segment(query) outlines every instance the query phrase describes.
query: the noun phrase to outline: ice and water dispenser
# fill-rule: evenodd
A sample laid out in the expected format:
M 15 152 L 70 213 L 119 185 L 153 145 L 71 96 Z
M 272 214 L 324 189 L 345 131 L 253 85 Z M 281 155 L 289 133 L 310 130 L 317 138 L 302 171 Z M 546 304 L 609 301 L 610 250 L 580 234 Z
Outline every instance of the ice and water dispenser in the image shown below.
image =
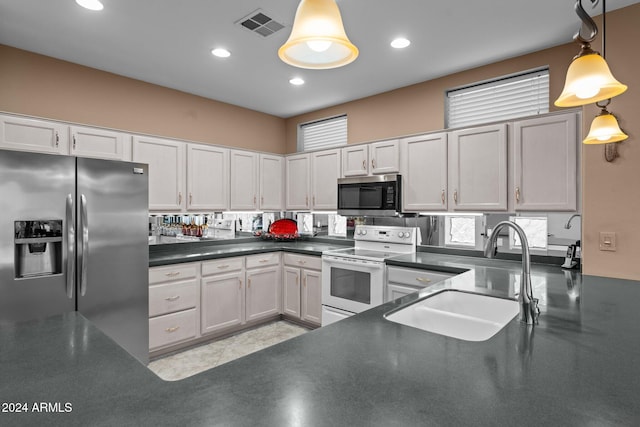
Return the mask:
M 26 220 L 24 221 L 15 221 L 15 270 L 15 278 L 23 278 L 37 276 L 58 274 L 62 273 L 62 220 Z

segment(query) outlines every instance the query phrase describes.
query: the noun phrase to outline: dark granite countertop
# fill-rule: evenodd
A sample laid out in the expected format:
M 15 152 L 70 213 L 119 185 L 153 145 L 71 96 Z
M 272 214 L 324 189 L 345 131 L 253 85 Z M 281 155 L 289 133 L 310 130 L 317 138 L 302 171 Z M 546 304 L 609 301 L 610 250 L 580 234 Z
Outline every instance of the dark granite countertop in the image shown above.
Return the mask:
M 295 241 L 267 241 L 256 239 L 239 239 L 235 241 L 228 240 L 219 242 L 180 243 L 176 244 L 150 246 L 149 263 L 150 267 L 180 263 L 202 261 L 212 259 L 249 255 L 277 251 L 283 251 L 302 254 L 319 256 L 323 251 L 342 248 L 348 246 L 352 246 L 354 242 L 345 240 L 318 239 Z
M 424 290 L 180 381 L 164 382 L 111 341 L 80 315 L 69 314 L 38 321 L 0 325 L 0 397 L 2 402 L 48 402 L 71 403 L 71 413 L 0 413 L 0 425 L 183 426 L 468 426 L 558 426 L 640 426 L 640 381 L 640 310 L 640 282 L 587 276 L 550 266 L 532 265 L 533 294 L 540 299 L 541 316 L 535 328 L 514 320 L 486 342 L 469 342 L 434 334 L 387 321 L 382 315 L 396 307 L 442 288 L 450 287 L 511 296 L 519 283 L 520 263 L 419 254 L 415 258 L 430 268 L 443 267 L 468 271 Z M 390 261 L 399 265 L 416 266 L 404 256 Z

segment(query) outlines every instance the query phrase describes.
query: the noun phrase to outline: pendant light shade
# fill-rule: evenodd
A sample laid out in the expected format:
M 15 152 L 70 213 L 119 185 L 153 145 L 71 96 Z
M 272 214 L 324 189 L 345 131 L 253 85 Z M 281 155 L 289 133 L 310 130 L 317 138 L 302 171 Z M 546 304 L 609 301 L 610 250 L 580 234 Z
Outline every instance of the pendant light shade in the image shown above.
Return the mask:
M 571 107 L 584 105 L 608 99 L 619 95 L 627 90 L 627 86 L 616 80 L 612 74 L 604 58 L 597 53 L 588 48 L 583 48 L 583 52 L 572 61 L 567 72 L 564 89 L 559 97 L 553 104 L 558 107 Z
M 334 0 L 301 0 L 296 13 L 292 30 L 289 38 L 285 44 L 280 47 L 278 54 L 282 61 L 296 67 L 311 69 L 327 69 L 341 67 L 354 61 L 359 53 L 358 48 L 350 42 L 345 32 L 339 9 Z
M 629 137 L 620 128 L 616 118 L 603 107 L 600 114 L 593 119 L 588 136 L 583 141 L 584 144 L 604 144 L 622 141 Z

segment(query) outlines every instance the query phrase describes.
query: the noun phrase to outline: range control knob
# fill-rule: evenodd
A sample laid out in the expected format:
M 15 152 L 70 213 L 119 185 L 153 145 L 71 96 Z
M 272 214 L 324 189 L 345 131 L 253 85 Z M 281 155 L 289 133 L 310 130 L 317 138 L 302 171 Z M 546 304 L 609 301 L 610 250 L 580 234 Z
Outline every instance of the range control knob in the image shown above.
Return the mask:
M 361 234 L 364 235 L 368 234 L 367 233 L 367 231 L 368 230 L 365 229 L 361 230 Z
M 398 237 L 402 238 L 403 236 L 404 238 L 404 233 L 402 232 L 398 232 Z

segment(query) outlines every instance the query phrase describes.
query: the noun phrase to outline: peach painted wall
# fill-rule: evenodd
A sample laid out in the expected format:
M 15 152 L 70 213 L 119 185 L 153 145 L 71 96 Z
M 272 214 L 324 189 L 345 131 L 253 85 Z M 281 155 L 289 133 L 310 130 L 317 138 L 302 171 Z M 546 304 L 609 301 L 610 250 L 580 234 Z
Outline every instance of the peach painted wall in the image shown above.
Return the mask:
M 0 44 L 0 111 L 9 112 L 128 131 L 275 153 L 285 153 L 285 122 L 281 118 L 174 90 L 6 46 Z
M 640 64 L 637 43 L 640 38 L 640 4 L 607 13 L 606 46 L 605 56 L 614 76 L 629 87 L 625 93 L 612 99 L 609 110 L 618 117 L 619 125 L 630 138 L 618 144 L 619 158 L 610 164 L 603 158 L 603 146 L 583 146 L 583 251 L 584 263 L 583 272 L 587 274 L 640 280 L 640 140 Z M 599 251 L 599 232 L 615 232 L 617 236 L 617 252 Z M 600 111 L 593 104 L 583 109 L 583 133 L 587 134 L 591 121 Z M 594 49 L 602 52 L 599 38 L 593 45 Z M 601 29 L 600 20 L 596 20 Z
M 606 57 L 615 76 L 630 87 L 627 92 L 613 100 L 611 109 L 619 118 L 621 126 L 630 138 L 619 145 L 620 158 L 608 164 L 603 158 L 603 146 L 582 146 L 583 222 L 583 274 L 640 280 L 640 145 L 637 140 L 640 133 L 640 57 L 637 53 L 637 42 L 640 38 L 640 3 L 607 14 L 607 44 Z M 348 114 L 349 124 L 348 143 L 356 143 L 436 130 L 444 128 L 444 91 L 449 88 L 548 64 L 550 68 L 550 98 L 554 101 L 562 90 L 566 71 L 571 60 L 578 52 L 578 45 L 572 42 L 567 44 L 425 82 L 325 109 L 287 119 L 287 153 L 296 152 L 297 124 L 339 114 Z M 598 241 L 600 231 L 617 233 L 617 252 L 600 252 Z M 583 135 L 587 134 L 591 120 L 599 111 L 593 105 L 583 108 Z M 599 39 L 592 45 L 599 50 Z M 550 111 L 559 110 L 551 104 Z
M 444 129 L 444 94 L 447 89 L 500 76 L 548 65 L 550 70 L 550 90 L 552 96 L 561 92 L 564 82 L 564 74 L 569 61 L 575 54 L 574 45 L 564 45 L 557 47 L 514 58 L 391 91 L 332 107 L 287 119 L 287 153 L 296 152 L 297 124 L 341 114 L 348 114 L 348 143 L 358 143 Z

